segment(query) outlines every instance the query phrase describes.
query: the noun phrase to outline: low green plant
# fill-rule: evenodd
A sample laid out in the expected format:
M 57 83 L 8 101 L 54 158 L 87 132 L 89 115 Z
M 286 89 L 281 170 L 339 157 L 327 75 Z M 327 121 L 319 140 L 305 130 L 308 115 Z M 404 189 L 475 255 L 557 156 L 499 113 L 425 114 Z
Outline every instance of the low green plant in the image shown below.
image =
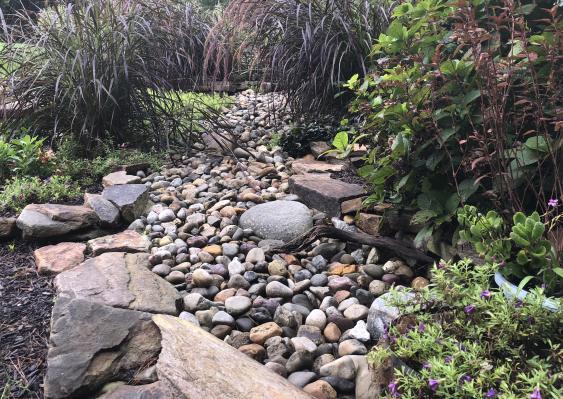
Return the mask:
M 354 127 L 350 127 L 347 119 L 341 120 L 341 130 L 337 133 L 332 141 L 332 144 L 335 148 L 327 151 L 323 154 L 327 154 L 331 153 L 335 154 L 338 159 L 343 159 L 347 158 L 354 149 L 354 146 L 363 139 L 369 135 L 365 134 L 359 134 Z
M 507 226 L 505 222 L 496 211 L 492 211 L 482 214 L 473 206 L 467 205 L 458 211 L 459 237 L 463 240 L 471 243 L 479 254 L 488 262 L 500 262 L 503 266 L 502 270 L 504 274 L 528 281 L 535 278 L 535 282 L 544 284 L 550 292 L 560 287 L 563 280 L 563 269 L 559 266 L 557 253 L 549 241 L 545 238 L 546 226 L 537 212 L 533 212 L 529 217 L 519 211 L 513 215 L 511 226 Z
M 78 157 L 74 152 L 75 148 L 71 140 L 64 143 L 56 154 L 54 161 L 55 165 L 54 169 L 56 174 L 68 176 L 74 181 L 78 182 L 80 186 L 85 187 L 95 185 L 100 183 L 103 176 L 114 171 L 116 167 L 123 165 L 134 164 L 147 163 L 152 171 L 159 171 L 166 161 L 166 154 L 159 152 L 154 152 L 148 153 L 133 149 L 106 149 L 103 156 L 98 156 L 92 159 L 86 159 Z
M 439 263 L 432 271 L 432 284 L 421 292 L 413 293 L 414 297 L 408 301 L 398 299 L 393 303 L 398 307 L 401 317 L 389 326 L 382 342 L 369 353 L 368 360 L 376 366 L 390 358 L 399 358 L 403 364 L 394 368 L 394 377 L 387 387 L 387 397 L 400 397 L 404 399 L 427 398 L 461 399 L 492 398 L 514 399 L 519 398 L 560 399 L 560 387 L 563 358 L 561 320 L 561 302 L 557 311 L 551 311 L 543 307 L 545 296 L 541 289 L 536 288 L 522 300 L 506 298 L 500 289 L 491 286 L 490 281 L 498 265 L 487 263 L 481 266 L 473 265 L 468 259 L 455 263 Z M 403 290 L 399 295 L 406 295 Z
M 77 198 L 81 196 L 82 192 L 77 183 L 67 176 L 53 176 L 46 179 L 41 179 L 38 177 L 16 177 L 8 181 L 0 193 L 0 209 L 6 211 L 19 212 L 27 205 L 33 203 L 55 202 Z
M 41 138 L 28 134 L 26 130 L 21 130 L 21 136 L 10 141 L 5 141 L 0 135 L 0 183 L 8 176 L 44 176 L 48 174 L 50 167 L 50 156 L 48 151 L 44 152 L 43 149 L 45 138 Z
M 269 141 L 267 144 L 268 149 L 271 150 L 275 148 L 276 147 L 280 146 L 281 138 L 282 138 L 282 134 L 275 132 L 276 133 L 272 133 Z

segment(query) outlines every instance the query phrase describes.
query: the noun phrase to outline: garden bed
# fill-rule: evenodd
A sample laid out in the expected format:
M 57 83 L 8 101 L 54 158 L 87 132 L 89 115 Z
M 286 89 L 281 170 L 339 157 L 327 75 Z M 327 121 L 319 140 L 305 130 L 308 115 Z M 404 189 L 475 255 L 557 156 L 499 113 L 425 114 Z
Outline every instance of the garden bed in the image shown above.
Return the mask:
M 49 332 L 49 324 L 54 293 L 51 278 L 38 275 L 35 269 L 33 257 L 34 244 L 20 242 L 0 245 L 0 296 L 2 300 L 0 311 L 0 384 L 3 388 L 0 392 L 1 398 L 43 398 L 43 379 L 46 368 L 47 341 Z

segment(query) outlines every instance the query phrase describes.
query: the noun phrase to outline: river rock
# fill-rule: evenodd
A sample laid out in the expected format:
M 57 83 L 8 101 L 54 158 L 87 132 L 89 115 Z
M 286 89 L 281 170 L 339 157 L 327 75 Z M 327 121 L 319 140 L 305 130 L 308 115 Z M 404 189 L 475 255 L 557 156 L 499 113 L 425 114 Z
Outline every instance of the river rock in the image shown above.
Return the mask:
M 292 201 L 274 201 L 252 207 L 241 216 L 239 224 L 244 229 L 252 229 L 253 232 L 264 239 L 273 239 L 288 242 L 306 232 L 312 227 L 312 218 L 309 209 L 304 205 L 298 202 Z
M 117 171 L 107 175 L 102 178 L 102 185 L 104 188 L 109 186 L 131 184 L 136 184 L 141 182 L 141 178 L 137 176 L 132 175 L 128 175 L 126 171 Z

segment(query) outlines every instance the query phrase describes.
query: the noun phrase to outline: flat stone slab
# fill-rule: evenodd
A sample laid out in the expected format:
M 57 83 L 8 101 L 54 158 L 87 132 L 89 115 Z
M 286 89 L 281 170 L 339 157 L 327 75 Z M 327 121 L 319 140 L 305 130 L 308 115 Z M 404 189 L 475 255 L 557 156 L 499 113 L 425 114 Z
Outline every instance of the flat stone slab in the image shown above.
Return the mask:
M 102 183 L 103 187 L 107 187 L 115 185 L 134 184 L 141 183 L 141 178 L 137 176 L 132 175 L 128 175 L 126 171 L 118 171 L 110 173 L 102 178 Z
M 153 313 L 178 314 L 176 303 L 181 300 L 178 292 L 171 284 L 158 276 L 149 269 L 148 254 L 128 254 L 117 252 L 109 252 L 88 260 L 78 266 L 60 274 L 55 279 L 55 286 L 60 296 L 88 300 L 109 306 Z
M 97 399 L 156 399 L 173 398 L 162 382 L 158 381 L 150 384 L 136 386 L 128 385 L 124 385 L 108 393 L 98 397 Z
M 248 228 L 252 229 L 255 234 L 264 239 L 280 240 L 286 242 L 290 241 L 298 237 L 309 230 L 313 225 L 313 221 L 311 216 L 311 212 L 304 204 L 294 201 L 284 201 L 278 200 L 254 206 L 241 215 L 239 225 L 244 229 Z
M 94 257 L 107 252 L 125 252 L 129 253 L 148 252 L 151 243 L 148 237 L 132 230 L 126 230 L 117 234 L 109 235 L 93 239 L 88 241 L 88 245 Z
M 53 309 L 45 382 L 45 398 L 52 399 L 94 397 L 93 393 L 100 389 L 104 383 L 117 379 L 129 379 L 130 375 L 155 360 L 160 350 L 160 334 L 148 313 L 112 307 L 88 300 L 76 299 L 58 296 Z
M 77 266 L 84 261 L 84 254 L 86 250 L 86 245 L 82 243 L 77 243 L 65 242 L 60 244 L 42 247 L 34 251 L 35 262 L 39 274 L 46 275 L 50 275 L 57 274 Z
M 291 166 L 292 171 L 296 174 L 317 173 L 330 173 L 339 172 L 345 169 L 345 164 L 332 164 L 325 162 L 315 160 L 303 159 L 298 159 L 293 162 Z
M 86 193 L 84 196 L 84 205 L 94 210 L 98 216 L 102 225 L 111 226 L 117 226 L 119 222 L 120 218 L 120 213 L 118 208 L 109 201 L 101 196 L 103 195 Z
M 78 206 L 51 204 L 30 204 L 25 207 L 17 219 L 17 226 L 22 230 L 24 238 L 28 239 L 33 238 L 52 238 L 93 227 L 99 223 L 99 219 L 94 210 L 84 206 Z
M 289 180 L 289 186 L 291 193 L 298 195 L 303 202 L 309 206 L 318 210 L 326 213 L 330 216 L 340 216 L 341 212 L 341 203 L 345 201 L 366 195 L 367 193 L 361 185 L 347 183 L 339 180 L 333 179 L 327 174 L 312 174 L 308 173 L 301 175 L 293 175 Z
M 149 201 L 149 188 L 143 184 L 126 184 L 124 185 L 116 185 L 105 188 L 102 194 L 103 197 L 115 205 L 120 211 L 123 218 L 130 223 L 142 215 Z
M 292 384 L 287 380 L 202 329 L 182 319 L 164 315 L 154 315 L 153 320 L 160 330 L 162 337 L 162 349 L 156 367 L 159 380 L 167 386 L 173 398 L 180 399 L 206 398 L 211 399 L 312 399 L 312 397 Z

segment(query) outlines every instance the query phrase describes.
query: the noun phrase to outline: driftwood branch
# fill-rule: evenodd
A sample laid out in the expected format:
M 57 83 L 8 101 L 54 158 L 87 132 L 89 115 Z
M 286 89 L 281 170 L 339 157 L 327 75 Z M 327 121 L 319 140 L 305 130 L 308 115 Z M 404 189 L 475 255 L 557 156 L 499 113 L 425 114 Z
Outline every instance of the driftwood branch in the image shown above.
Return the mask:
M 275 248 L 275 252 L 297 252 L 304 249 L 319 238 L 332 238 L 350 242 L 354 242 L 390 251 L 399 257 L 410 258 L 422 263 L 433 263 L 435 259 L 402 241 L 389 237 L 376 237 L 363 233 L 347 231 L 330 226 L 317 226 L 283 246 Z

